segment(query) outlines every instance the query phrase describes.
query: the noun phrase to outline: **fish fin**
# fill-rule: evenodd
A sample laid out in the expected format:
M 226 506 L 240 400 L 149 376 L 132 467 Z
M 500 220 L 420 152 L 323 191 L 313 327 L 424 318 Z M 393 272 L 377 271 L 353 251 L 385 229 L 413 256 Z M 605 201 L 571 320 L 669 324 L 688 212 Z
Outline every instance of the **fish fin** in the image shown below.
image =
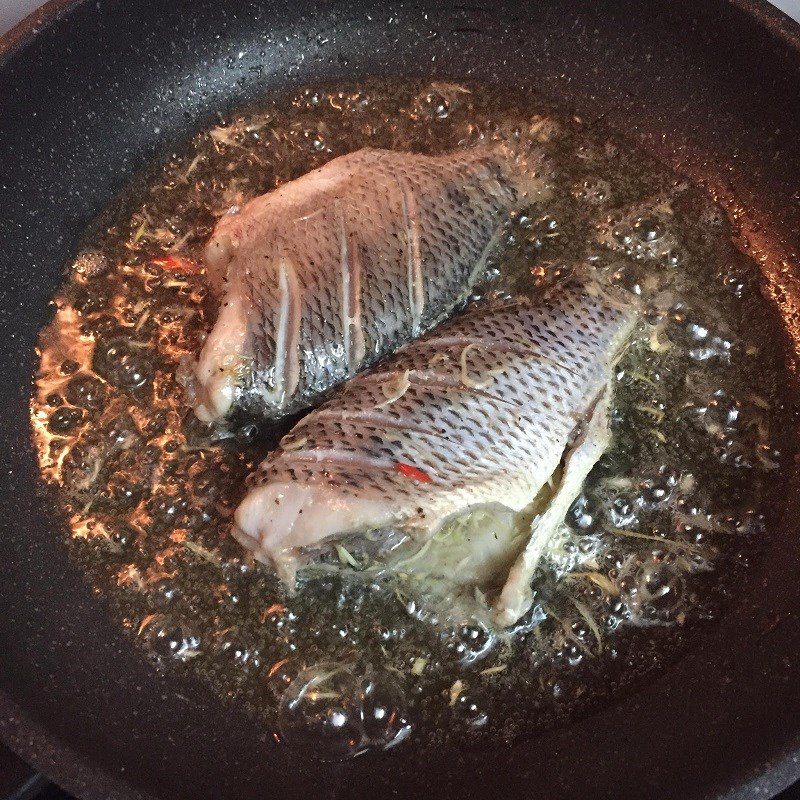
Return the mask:
M 532 602 L 531 579 L 544 551 L 546 544 L 563 521 L 569 507 L 580 492 L 584 481 L 610 443 L 609 416 L 610 386 L 605 386 L 596 402 L 591 415 L 582 434 L 565 455 L 563 472 L 560 483 L 551 499 L 547 509 L 533 521 L 527 545 L 510 570 L 504 586 L 494 603 L 494 622 L 500 626 L 506 627 L 512 624 L 527 611 Z

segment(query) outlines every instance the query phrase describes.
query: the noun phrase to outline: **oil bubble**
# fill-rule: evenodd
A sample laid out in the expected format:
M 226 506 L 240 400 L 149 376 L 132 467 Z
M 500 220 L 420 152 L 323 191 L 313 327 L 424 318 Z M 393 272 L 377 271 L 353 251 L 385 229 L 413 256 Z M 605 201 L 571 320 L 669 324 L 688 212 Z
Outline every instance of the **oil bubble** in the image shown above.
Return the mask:
M 83 315 L 93 314 L 105 308 L 109 302 L 108 292 L 110 288 L 106 285 L 102 287 L 94 287 L 89 291 L 89 287 L 83 288 L 76 292 L 73 302 L 75 309 Z
M 270 666 L 267 672 L 264 682 L 265 688 L 274 696 L 281 698 L 286 690 L 298 676 L 299 669 L 294 659 L 286 657 L 279 660 Z
M 72 379 L 68 384 L 65 391 L 65 396 L 68 402 L 89 410 L 96 410 L 101 407 L 106 395 L 105 387 L 101 381 L 94 377 L 86 375 L 80 375 Z
M 635 498 L 625 494 L 617 494 L 611 501 L 609 511 L 609 515 L 613 525 L 618 528 L 624 528 L 636 523 L 638 518 Z
M 538 627 L 547 617 L 547 615 L 543 607 L 540 603 L 534 603 L 529 610 L 522 615 L 512 627 L 508 629 L 508 633 L 512 635 L 519 635 L 523 636 Z
M 633 240 L 633 236 L 631 228 L 627 225 L 623 224 L 619 224 L 613 228 L 611 234 L 614 240 L 620 245 L 627 246 L 631 244 Z
M 279 706 L 278 717 L 279 734 L 282 741 L 306 755 L 324 760 L 342 760 L 355 756 L 364 749 L 364 737 L 362 723 L 361 691 L 357 680 L 350 667 L 327 663 L 322 663 L 300 672 L 284 692 Z
M 672 497 L 674 490 L 678 483 L 679 476 L 668 468 L 663 465 L 655 476 L 644 478 L 640 486 L 642 503 L 646 506 L 655 507 L 668 503 Z
M 632 614 L 642 622 L 666 622 L 671 620 L 676 610 L 681 606 L 684 589 L 684 582 L 677 567 L 653 558 L 642 565 L 635 577 L 635 591 L 629 591 L 628 601 Z
M 242 642 L 235 639 L 229 639 L 221 642 L 218 647 L 218 651 L 224 660 L 245 670 L 256 669 L 261 665 L 261 656 L 260 651 L 256 648 L 250 647 Z
M 246 424 L 240 427 L 236 430 L 234 435 L 237 443 L 246 445 L 253 442 L 257 437 L 259 430 L 257 425 L 250 423 L 251 424 Z
M 579 644 L 572 642 L 566 642 L 556 653 L 557 657 L 564 661 L 569 667 L 576 667 L 584 661 L 585 653 Z
M 370 673 L 362 683 L 362 721 L 364 734 L 370 746 L 386 749 L 397 745 L 409 735 L 411 728 L 406 716 L 405 697 L 402 689 L 393 677 L 384 670 Z
M 94 359 L 95 369 L 111 383 L 119 388 L 131 390 L 140 388 L 147 384 L 152 378 L 152 367 L 139 348 L 135 346 L 133 342 L 122 339 L 117 339 L 96 351 Z
M 70 447 L 62 464 L 62 482 L 72 496 L 79 496 L 93 489 L 99 477 L 102 465 L 107 453 L 104 444 L 95 437 L 82 438 Z
M 477 729 L 485 727 L 489 722 L 491 710 L 491 704 L 488 694 L 480 688 L 467 688 L 460 693 L 453 703 L 453 716 L 470 728 Z
M 638 239 L 643 242 L 653 242 L 663 237 L 666 231 L 664 225 L 657 219 L 653 217 L 639 217 L 634 224 L 634 231 Z
M 99 339 L 104 339 L 121 334 L 123 330 L 120 326 L 116 318 L 109 314 L 100 314 L 92 317 L 84 322 L 81 326 L 80 330 L 83 336 L 90 336 Z
M 602 509 L 596 500 L 582 493 L 572 504 L 568 510 L 566 517 L 566 521 L 571 527 L 584 532 L 593 532 L 597 530 L 601 527 L 603 520 L 603 516 Z
M 139 533 L 133 526 L 125 522 L 121 522 L 113 528 L 110 533 L 110 539 L 117 548 L 124 549 L 128 547 L 137 540 Z
M 111 507 L 121 510 L 128 510 L 134 508 L 138 503 L 144 494 L 144 490 L 142 486 L 124 474 L 115 474 L 110 479 L 105 493 Z
M 107 441 L 113 449 L 130 447 L 139 436 L 139 430 L 133 418 L 128 414 L 125 414 L 115 419 L 106 432 Z
M 672 268 L 680 266 L 683 262 L 685 257 L 682 251 L 677 248 L 671 248 L 664 253 L 661 258 L 661 263 L 667 267 Z
M 146 646 L 153 655 L 160 659 L 173 659 L 179 661 L 187 661 L 200 654 L 200 639 L 180 623 L 165 615 L 156 615 L 153 619 L 146 621 L 140 629 L 140 633 Z
M 461 105 L 463 98 L 469 95 L 469 91 L 463 87 L 455 84 L 437 83 L 431 85 L 430 89 L 419 94 L 415 99 L 413 105 L 413 115 L 417 120 L 444 121 Z
M 62 406 L 55 411 L 51 416 L 48 423 L 49 430 L 53 433 L 62 435 L 70 432 L 80 424 L 84 416 L 84 412 L 81 408 L 77 408 L 68 406 Z
M 465 665 L 473 663 L 485 657 L 496 644 L 496 636 L 487 628 L 477 623 L 461 625 L 444 632 L 443 637 L 445 646 L 458 660 L 460 664 Z
M 167 527 L 172 525 L 176 525 L 184 519 L 187 510 L 189 506 L 189 500 L 185 497 L 173 495 L 163 491 L 159 491 L 150 498 L 147 505 L 148 512 L 156 525 Z
M 450 102 L 440 94 L 435 92 L 430 92 L 421 97 L 418 103 L 418 112 L 422 116 L 426 116 L 431 119 L 441 121 L 446 119 L 450 113 Z

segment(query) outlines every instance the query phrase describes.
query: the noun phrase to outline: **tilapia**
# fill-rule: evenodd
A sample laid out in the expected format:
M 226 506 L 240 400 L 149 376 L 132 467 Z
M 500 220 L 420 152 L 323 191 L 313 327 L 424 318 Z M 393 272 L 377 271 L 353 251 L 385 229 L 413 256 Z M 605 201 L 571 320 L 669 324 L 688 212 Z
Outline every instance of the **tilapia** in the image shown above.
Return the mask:
M 465 300 L 475 284 L 511 210 L 536 201 L 547 191 L 533 154 L 515 154 L 506 144 L 484 145 L 438 157 L 366 148 L 341 157 L 223 216 L 205 248 L 207 275 L 221 297 L 220 313 L 195 366 L 192 387 L 196 415 L 206 423 L 223 419 L 235 405 L 255 416 L 277 417 L 307 408 L 331 388 L 440 322 Z
M 454 551 L 453 580 L 474 581 L 476 588 L 494 587 L 493 612 L 497 624 L 511 625 L 531 604 L 530 580 L 548 540 L 559 525 L 588 473 L 609 443 L 607 413 L 612 381 L 612 367 L 635 323 L 636 312 L 576 285 L 537 303 L 525 298 L 502 304 L 478 304 L 403 348 L 389 360 L 353 378 L 341 391 L 298 423 L 260 466 L 253 485 L 235 513 L 237 539 L 292 584 L 297 570 L 324 547 L 366 531 L 372 540 L 402 532 L 418 545 L 430 541 L 449 519 L 471 508 L 502 508 L 514 516 L 532 508 L 535 515 L 524 534 L 502 542 L 491 536 Z

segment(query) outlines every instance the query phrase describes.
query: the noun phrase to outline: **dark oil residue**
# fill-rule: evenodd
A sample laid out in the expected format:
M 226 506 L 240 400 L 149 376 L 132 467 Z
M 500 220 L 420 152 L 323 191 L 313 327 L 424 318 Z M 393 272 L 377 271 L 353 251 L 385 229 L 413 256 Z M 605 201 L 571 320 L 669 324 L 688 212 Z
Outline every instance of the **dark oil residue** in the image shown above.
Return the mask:
M 32 420 L 42 471 L 70 519 L 70 550 L 130 634 L 162 666 L 204 679 L 227 701 L 244 704 L 288 744 L 334 759 L 408 740 L 420 747 L 457 745 L 478 736 L 488 743 L 534 734 L 603 703 L 673 661 L 703 625 L 719 616 L 751 569 L 770 533 L 763 511 L 782 483 L 784 458 L 772 444 L 789 417 L 779 390 L 784 380 L 781 325 L 759 293 L 759 269 L 733 247 L 726 216 L 701 193 L 604 130 L 536 108 L 516 108 L 501 92 L 437 84 L 312 91 L 230 118 L 199 134 L 138 183 L 88 233 L 57 303 L 56 320 L 43 334 Z M 310 575 L 292 597 L 230 537 L 232 513 L 243 494 L 245 478 L 285 429 L 242 420 L 230 432 L 203 427 L 187 407 L 179 379 L 182 361 L 197 354 L 215 313 L 195 264 L 217 218 L 249 199 L 362 145 L 441 152 L 493 135 L 521 138 L 540 150 L 554 191 L 549 202 L 514 216 L 505 246 L 476 295 L 547 291 L 574 275 L 615 296 L 638 297 L 644 321 L 617 370 L 613 419 L 614 445 L 593 471 L 537 577 L 535 606 L 509 633 L 489 630 L 469 619 L 455 625 L 433 621 L 422 598 L 410 597 L 390 580 L 355 579 L 344 571 Z

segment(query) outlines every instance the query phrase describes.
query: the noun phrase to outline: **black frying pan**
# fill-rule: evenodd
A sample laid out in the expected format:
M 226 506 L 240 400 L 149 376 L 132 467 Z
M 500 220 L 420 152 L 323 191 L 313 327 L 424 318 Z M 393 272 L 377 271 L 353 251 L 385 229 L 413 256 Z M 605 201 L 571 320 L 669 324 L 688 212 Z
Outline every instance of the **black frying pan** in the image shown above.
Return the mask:
M 87 798 L 137 797 L 182 798 L 506 797 L 511 798 L 747 798 L 770 795 L 800 777 L 800 520 L 797 480 L 789 489 L 783 523 L 773 530 L 765 564 L 724 620 L 708 632 L 687 657 L 641 690 L 587 719 L 501 753 L 472 752 L 420 765 L 401 751 L 340 766 L 297 764 L 252 721 L 190 686 L 158 674 L 111 624 L 103 607 L 65 556 L 58 512 L 40 491 L 26 415 L 36 337 L 79 231 L 136 169 L 220 111 L 265 92 L 284 92 L 306 82 L 392 74 L 501 82 L 539 91 L 587 114 L 607 113 L 607 119 L 709 186 L 736 195 L 777 234 L 796 267 L 800 214 L 800 29 L 763 3 L 740 0 L 541 0 L 524 4 L 495 0 L 470 4 L 384 0 L 341 2 L 218 0 L 105 0 L 88 2 L 55 0 L 0 41 L 0 575 L 0 733 L 12 747 L 70 789 Z M 796 330 L 797 272 L 780 276 L 782 309 Z

